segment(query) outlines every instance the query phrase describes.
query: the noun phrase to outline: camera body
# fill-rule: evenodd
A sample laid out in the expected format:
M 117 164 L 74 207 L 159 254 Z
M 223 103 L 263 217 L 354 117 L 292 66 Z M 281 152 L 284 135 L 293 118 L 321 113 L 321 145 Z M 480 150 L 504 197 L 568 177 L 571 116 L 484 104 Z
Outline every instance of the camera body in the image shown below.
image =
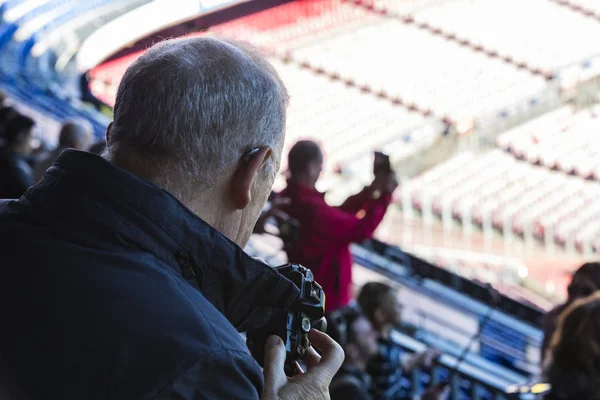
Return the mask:
M 266 339 L 272 335 L 277 335 L 283 340 L 286 350 L 285 372 L 289 375 L 293 375 L 296 369 L 295 362 L 303 357 L 310 344 L 308 333 L 312 328 L 318 329 L 324 332 L 327 328 L 324 316 L 325 298 L 324 292 L 320 285 L 314 281 L 314 276 L 310 270 L 300 265 L 294 264 L 287 264 L 274 269 L 296 284 L 300 291 L 300 295 L 287 310 L 283 310 L 274 315 L 267 325 L 257 331 L 250 331 L 246 332 L 247 344 L 251 353 L 261 366 L 264 366 L 264 350 Z

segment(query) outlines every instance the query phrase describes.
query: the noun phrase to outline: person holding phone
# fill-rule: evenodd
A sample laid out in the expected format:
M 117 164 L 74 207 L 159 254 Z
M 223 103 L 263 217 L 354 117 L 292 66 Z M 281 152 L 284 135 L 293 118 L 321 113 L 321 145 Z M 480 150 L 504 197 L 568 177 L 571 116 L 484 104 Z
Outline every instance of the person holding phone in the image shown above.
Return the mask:
M 340 207 L 334 207 L 327 204 L 322 193 L 315 188 L 322 171 L 323 163 L 323 154 L 318 144 L 307 139 L 296 143 L 289 152 L 288 166 L 290 175 L 286 189 L 279 194 L 280 197 L 289 199 L 289 203 L 281 206 L 281 210 L 297 221 L 297 233 L 293 242 L 287 244 L 286 251 L 290 262 L 302 264 L 313 271 L 316 281 L 321 284 L 327 297 L 326 310 L 332 312 L 347 305 L 351 299 L 352 267 L 352 259 L 349 248 L 349 244 L 361 242 L 371 237 L 381 222 L 392 200 L 392 194 L 398 185 L 396 175 L 389 164 L 389 159 L 381 154 L 375 157 L 373 182 L 358 193 L 350 197 Z

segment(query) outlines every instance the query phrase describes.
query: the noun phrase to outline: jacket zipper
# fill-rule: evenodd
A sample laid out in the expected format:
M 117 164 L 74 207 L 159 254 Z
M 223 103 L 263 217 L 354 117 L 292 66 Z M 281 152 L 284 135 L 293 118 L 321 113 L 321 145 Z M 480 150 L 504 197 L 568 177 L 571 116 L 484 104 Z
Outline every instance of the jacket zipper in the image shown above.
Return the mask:
M 179 250 L 175 255 L 176 260 L 177 260 L 181 267 L 184 279 L 188 280 L 196 278 L 196 272 L 191 262 L 188 254 L 182 250 Z

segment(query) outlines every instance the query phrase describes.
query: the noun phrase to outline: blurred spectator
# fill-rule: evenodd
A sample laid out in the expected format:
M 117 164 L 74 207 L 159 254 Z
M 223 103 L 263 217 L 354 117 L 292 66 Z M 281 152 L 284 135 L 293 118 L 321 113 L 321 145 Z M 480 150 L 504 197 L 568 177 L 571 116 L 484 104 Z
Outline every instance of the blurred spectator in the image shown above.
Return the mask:
M 14 108 L 6 104 L 6 95 L 0 91 L 0 138 L 2 138 L 6 125 L 8 121 L 19 114 Z
M 573 275 L 572 280 L 568 288 L 568 297 L 566 302 L 558 306 L 546 314 L 542 322 L 542 326 L 544 333 L 544 337 L 542 347 L 542 363 L 544 363 L 546 355 L 548 349 L 557 324 L 557 320 L 560 314 L 575 301 L 581 298 L 588 296 L 596 291 L 600 289 L 600 263 L 595 262 L 591 262 L 582 265 Z
M 88 151 L 94 154 L 98 155 L 102 155 L 106 147 L 106 143 L 105 140 L 103 140 L 95 143 L 91 146 L 90 147 Z
M 379 334 L 378 347 L 378 352 L 369 362 L 368 371 L 373 381 L 374 399 L 404 399 L 410 394 L 402 387 L 403 375 L 410 382 L 409 373 L 416 368 L 430 368 L 435 359 L 441 355 L 437 349 L 430 349 L 415 355 L 406 355 L 401 348 L 390 339 L 390 332 L 394 327 L 399 328 L 402 323 L 401 319 L 402 307 L 398 299 L 396 290 L 387 284 L 379 282 L 369 282 L 363 286 L 358 297 L 358 303 L 368 319 Z
M 342 347 L 345 353 L 344 363 L 332 381 L 330 388 L 331 400 L 370 400 L 371 379 L 366 371 L 368 361 L 377 351 L 377 334 L 365 316 L 355 309 L 348 307 L 332 313 L 328 324 L 331 335 Z
M 2 137 L 7 123 L 13 118 L 19 115 L 20 115 L 19 112 L 12 107 L 8 106 L 0 108 L 0 137 Z
M 552 340 L 552 344 L 549 354 L 549 366 L 547 370 L 547 377 L 551 387 L 551 393 L 545 397 L 549 400 L 600 400 L 600 291 L 591 296 L 574 301 L 559 315 L 557 328 Z
M 86 120 L 74 120 L 65 122 L 62 126 L 59 137 L 59 146 L 44 159 L 37 164 L 35 168 L 35 182 L 39 182 L 42 178 L 47 170 L 64 150 L 69 148 L 84 151 L 88 149 L 93 139 L 93 126 Z
M 323 352 L 320 360 L 312 359 L 307 372 L 297 377 L 287 378 L 283 368 L 286 352 L 281 339 L 271 336 L 266 344 L 264 373 L 249 351 L 239 332 L 264 328 L 275 313 L 285 312 L 300 293 L 296 285 L 263 263 L 250 258 L 243 250 L 271 189 L 281 161 L 288 94 L 274 68 L 250 46 L 201 35 L 197 37 L 164 41 L 148 50 L 126 70 L 118 90 L 113 123 L 107 128 L 107 148 L 102 157 L 87 152 L 64 150 L 40 184 L 33 186 L 22 199 L 0 203 L 0 263 L 3 273 L 0 282 L 0 355 L 33 399 L 89 400 L 98 399 L 252 399 L 257 400 L 326 399 L 331 379 L 342 363 L 343 352 L 326 334 L 310 332 L 310 340 Z
M 299 225 L 298 239 L 289 245 L 287 251 L 290 262 L 299 263 L 311 269 L 315 276 L 315 280 L 321 284 L 327 296 L 326 306 L 330 312 L 347 305 L 351 299 L 352 261 L 349 244 L 370 238 L 382 220 L 392 199 L 392 193 L 398 185 L 394 172 L 383 172 L 376 175 L 373 183 L 357 194 L 348 198 L 340 207 L 331 207 L 325 202 L 324 194 L 317 191 L 315 186 L 322 171 L 323 155 L 318 145 L 311 141 L 298 141 L 289 152 L 289 167 L 290 177 L 287 188 L 280 195 L 290 199 L 290 204 L 280 209 L 297 221 Z M 365 212 L 361 219 L 358 215 L 361 211 Z
M 19 115 L 14 117 L 6 124 L 6 128 L 4 134 L 4 143 L 0 150 L 0 198 L 10 199 L 19 198 L 33 183 L 33 171 L 27 161 L 29 155 L 31 154 L 32 130 L 34 126 L 34 121 L 28 117 Z
M 90 85 L 90 77 L 89 72 L 87 73 L 81 74 L 79 83 L 81 96 L 81 100 L 90 104 L 95 107 L 98 111 L 102 111 L 104 104 L 102 101 L 95 97 L 91 90 Z

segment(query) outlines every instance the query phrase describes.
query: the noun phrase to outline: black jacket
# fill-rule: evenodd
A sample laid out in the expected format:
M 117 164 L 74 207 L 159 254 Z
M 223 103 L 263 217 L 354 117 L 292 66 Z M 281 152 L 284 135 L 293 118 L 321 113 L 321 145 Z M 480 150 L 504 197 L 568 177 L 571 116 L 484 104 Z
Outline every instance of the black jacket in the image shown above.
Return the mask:
M 262 371 L 251 357 L 239 332 L 265 324 L 279 308 L 286 308 L 299 294 L 295 285 L 267 266 L 247 256 L 239 247 L 194 215 L 170 194 L 124 171 L 94 154 L 67 150 L 59 158 L 40 183 L 29 189 L 21 199 L 0 205 L 0 316 L 0 353 L 20 384 L 36 399 L 86 400 L 93 399 L 258 399 L 262 390 Z

